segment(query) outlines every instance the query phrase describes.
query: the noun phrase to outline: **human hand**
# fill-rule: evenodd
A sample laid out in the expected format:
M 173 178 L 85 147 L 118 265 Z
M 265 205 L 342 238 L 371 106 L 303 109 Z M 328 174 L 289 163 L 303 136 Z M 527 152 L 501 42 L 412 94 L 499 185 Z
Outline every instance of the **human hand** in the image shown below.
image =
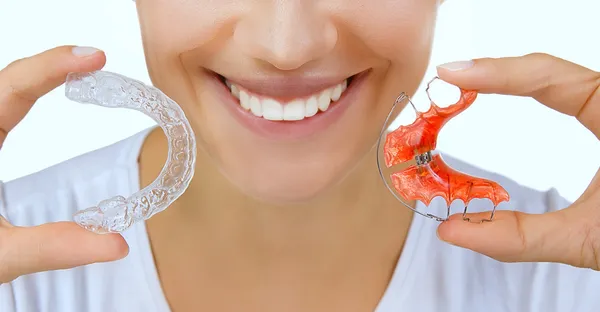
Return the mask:
M 128 252 L 128 247 L 123 237 L 117 234 L 98 235 L 84 229 L 73 222 L 59 222 L 30 227 L 13 226 L 0 215 L 0 284 L 12 281 L 20 276 L 36 272 L 70 268 L 92 263 L 116 260 L 124 257 Z M 85 72 L 97 70 L 104 66 L 106 59 L 104 53 L 87 48 L 77 48 L 70 46 L 63 46 L 46 51 L 40 54 L 13 62 L 0 72 L 0 147 L 8 134 L 25 116 L 37 99 L 64 83 L 68 72 Z
M 438 236 L 446 242 L 478 252 L 504 262 L 557 262 L 600 271 L 600 171 L 598 171 L 589 186 L 579 199 L 570 206 L 562 210 L 536 215 L 513 211 L 497 211 L 492 222 L 476 223 L 463 222 L 462 214 L 455 215 L 438 226 Z M 600 73 L 567 61 L 549 55 L 537 53 L 519 57 L 493 59 L 489 58 L 475 60 L 471 62 L 460 62 L 438 67 L 438 74 L 441 79 L 464 89 L 476 90 L 481 93 L 489 93 L 528 96 L 553 109 L 577 118 L 580 122 L 600 139 Z M 475 219 L 484 219 L 489 213 L 468 214 Z

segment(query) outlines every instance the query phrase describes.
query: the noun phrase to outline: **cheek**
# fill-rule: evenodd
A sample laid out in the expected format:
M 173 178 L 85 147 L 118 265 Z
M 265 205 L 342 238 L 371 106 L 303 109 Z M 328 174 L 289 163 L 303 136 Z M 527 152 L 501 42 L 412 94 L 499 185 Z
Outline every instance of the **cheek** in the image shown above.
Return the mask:
M 195 64 L 202 63 L 197 61 L 209 58 L 214 47 L 219 45 L 217 41 L 221 38 L 220 33 L 227 30 L 226 20 L 231 22 L 231 15 L 235 13 L 234 1 L 220 0 L 217 6 L 218 10 L 210 7 L 211 1 L 161 0 L 138 1 L 137 7 L 147 66 L 152 83 L 181 105 L 188 118 L 198 133 L 204 133 L 209 137 L 200 141 L 215 141 L 211 137 L 211 132 L 204 129 L 214 129 L 213 121 L 200 105 L 195 105 L 202 96 L 202 89 L 198 90 L 195 85 L 198 66 L 187 66 L 181 55 L 189 55 L 193 60 L 187 63 Z
M 352 1 L 340 0 L 335 4 L 341 8 L 336 16 L 345 27 L 352 33 L 370 47 L 374 53 L 389 60 L 400 59 L 404 58 L 407 63 L 411 63 L 410 59 L 405 59 L 406 54 L 411 55 L 413 50 L 427 50 L 431 43 L 438 9 L 438 0 L 409 0 L 385 1 L 385 5 L 377 4 L 378 1 Z
M 378 122 L 386 117 L 395 99 L 402 91 L 412 95 L 417 89 L 422 81 L 429 62 L 437 15 L 438 0 L 406 0 L 404 1 L 387 1 L 385 5 L 373 5 L 363 8 L 360 19 L 351 21 L 352 15 L 348 14 L 344 22 L 354 27 L 350 30 L 379 58 L 386 60 L 388 64 L 386 75 L 379 86 L 379 95 L 376 107 L 376 113 Z
M 138 14 L 141 26 L 143 39 L 146 46 L 156 54 L 165 54 L 169 55 L 178 54 L 207 44 L 218 39 L 219 32 L 225 31 L 232 22 L 237 10 L 234 1 L 220 0 L 218 4 L 212 4 L 214 7 L 209 6 L 215 1 L 160 0 L 147 0 L 138 4 Z

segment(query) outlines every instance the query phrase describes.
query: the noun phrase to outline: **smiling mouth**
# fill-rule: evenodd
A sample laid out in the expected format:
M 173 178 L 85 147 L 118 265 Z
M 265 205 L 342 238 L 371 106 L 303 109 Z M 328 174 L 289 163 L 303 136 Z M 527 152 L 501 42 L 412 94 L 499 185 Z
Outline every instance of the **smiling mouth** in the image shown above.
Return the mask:
M 320 90 L 304 96 L 283 100 L 279 98 L 273 97 L 249 90 L 243 86 L 230 81 L 226 78 L 218 74 L 216 74 L 220 82 L 226 86 L 241 108 L 256 117 L 272 121 L 298 121 L 313 117 L 324 113 L 332 106 L 342 98 L 346 92 L 352 85 L 353 80 L 358 74 L 351 76 L 336 84 L 323 88 Z

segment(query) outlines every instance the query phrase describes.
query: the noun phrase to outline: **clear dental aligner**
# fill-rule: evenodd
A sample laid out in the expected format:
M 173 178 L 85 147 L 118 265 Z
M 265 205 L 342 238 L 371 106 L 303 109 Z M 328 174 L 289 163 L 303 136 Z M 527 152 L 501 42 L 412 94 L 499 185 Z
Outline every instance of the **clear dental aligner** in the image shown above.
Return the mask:
M 143 112 L 157 122 L 167 136 L 169 148 L 167 160 L 159 176 L 148 186 L 126 198 L 120 195 L 101 201 L 97 206 L 78 211 L 74 216 L 74 221 L 85 229 L 98 233 L 123 232 L 136 222 L 143 221 L 164 210 L 180 196 L 185 192 L 193 176 L 196 157 L 196 143 L 193 131 L 180 106 L 158 89 L 133 79 L 114 73 L 102 71 L 88 73 L 72 73 L 67 76 L 65 95 L 70 99 L 76 102 L 93 104 L 111 108 L 127 108 Z

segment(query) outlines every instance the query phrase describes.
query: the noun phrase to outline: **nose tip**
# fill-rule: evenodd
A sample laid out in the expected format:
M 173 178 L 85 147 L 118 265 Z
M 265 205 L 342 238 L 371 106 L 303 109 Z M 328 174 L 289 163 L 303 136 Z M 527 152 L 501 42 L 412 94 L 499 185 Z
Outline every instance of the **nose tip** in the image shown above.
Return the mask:
M 278 10 L 278 13 L 268 16 L 262 15 L 260 19 L 246 20 L 240 20 L 234 31 L 234 40 L 242 52 L 252 58 L 266 62 L 281 70 L 293 70 L 299 68 L 305 64 L 318 59 L 330 52 L 336 45 L 338 38 L 337 28 L 332 23 L 307 12 L 300 13 L 299 10 L 290 10 L 289 14 L 282 10 Z

